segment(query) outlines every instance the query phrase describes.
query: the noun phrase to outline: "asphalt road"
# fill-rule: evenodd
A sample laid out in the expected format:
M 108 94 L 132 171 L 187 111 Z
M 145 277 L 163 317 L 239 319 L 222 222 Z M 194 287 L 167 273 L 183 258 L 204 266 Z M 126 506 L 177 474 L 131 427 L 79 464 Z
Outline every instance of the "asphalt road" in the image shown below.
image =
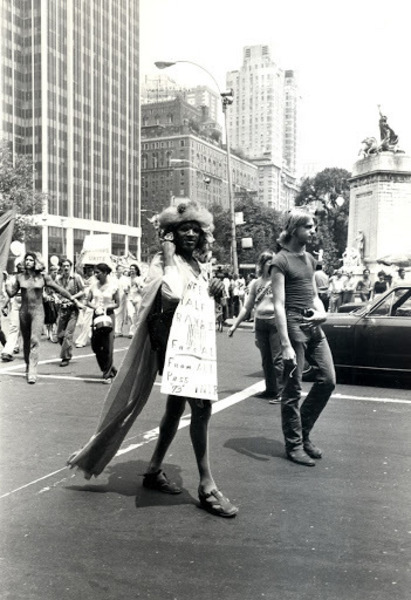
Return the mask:
M 122 450 L 99 478 L 89 481 L 65 467 L 65 461 L 93 432 L 107 387 L 101 384 L 97 365 L 89 347 L 75 351 L 75 358 L 67 369 L 59 368 L 58 347 L 44 340 L 41 350 L 40 378 L 34 387 L 24 382 L 22 359 L 0 366 L 0 414 L 1 600 L 194 600 L 258 600 L 409 600 L 411 587 L 410 566 L 411 513 L 410 456 L 411 391 L 406 389 L 339 385 L 316 428 L 313 438 L 325 453 L 314 469 L 298 466 L 284 459 L 279 407 L 252 396 L 263 387 L 259 356 L 250 330 L 239 330 L 232 339 L 218 333 L 220 401 L 214 405 L 210 444 L 214 476 L 222 490 L 241 509 L 237 518 L 228 520 L 214 517 L 198 508 L 196 496 L 198 478 L 188 430 L 189 414 L 182 419 L 182 426 L 165 460 L 165 472 L 185 489 L 180 496 L 166 496 L 141 488 L 142 476 L 153 449 L 157 426 L 166 401 L 155 386 L 150 400 L 123 444 Z M 119 365 L 129 341 L 125 338 L 116 339 L 116 361 Z

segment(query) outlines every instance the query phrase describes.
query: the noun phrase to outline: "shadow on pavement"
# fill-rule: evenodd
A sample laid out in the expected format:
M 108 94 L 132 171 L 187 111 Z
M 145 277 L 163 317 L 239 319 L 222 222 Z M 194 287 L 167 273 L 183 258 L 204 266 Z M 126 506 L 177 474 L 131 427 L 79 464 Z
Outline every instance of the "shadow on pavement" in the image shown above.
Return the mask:
M 83 485 L 74 485 L 64 486 L 66 490 L 104 494 L 105 493 L 112 493 L 124 496 L 135 496 L 135 502 L 136 508 L 141 508 L 149 506 L 164 506 L 188 504 L 195 504 L 196 501 L 184 487 L 181 494 L 175 495 L 166 494 L 152 490 L 147 489 L 142 486 L 142 477 L 147 467 L 147 463 L 142 461 L 131 461 L 126 463 L 121 463 L 107 467 L 104 473 L 108 476 L 108 480 L 101 484 L 92 484 L 88 482 Z M 164 470 L 171 481 L 182 488 L 182 479 L 180 474 L 181 470 L 179 466 L 170 464 L 165 464 Z
M 270 439 L 265 437 L 250 437 L 246 438 L 234 438 L 227 440 L 223 446 L 232 449 L 239 453 L 260 461 L 268 461 L 272 456 L 284 457 L 284 443 L 277 440 Z

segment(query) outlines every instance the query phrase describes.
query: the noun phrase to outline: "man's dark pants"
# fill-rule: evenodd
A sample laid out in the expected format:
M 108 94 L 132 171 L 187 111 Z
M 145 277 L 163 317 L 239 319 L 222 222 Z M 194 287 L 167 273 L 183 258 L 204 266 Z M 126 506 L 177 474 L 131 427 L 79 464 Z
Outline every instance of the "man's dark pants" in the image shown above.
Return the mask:
M 290 377 L 285 369 L 286 378 L 282 395 L 281 407 L 282 419 L 282 427 L 285 440 L 286 451 L 289 452 L 303 447 L 304 441 L 308 441 L 311 430 L 327 403 L 336 384 L 335 372 L 332 355 L 326 338 L 320 326 L 307 328 L 303 325 L 301 316 L 287 315 L 288 335 L 296 354 L 297 366 Z M 300 408 L 302 377 L 306 358 L 317 370 L 317 378 Z

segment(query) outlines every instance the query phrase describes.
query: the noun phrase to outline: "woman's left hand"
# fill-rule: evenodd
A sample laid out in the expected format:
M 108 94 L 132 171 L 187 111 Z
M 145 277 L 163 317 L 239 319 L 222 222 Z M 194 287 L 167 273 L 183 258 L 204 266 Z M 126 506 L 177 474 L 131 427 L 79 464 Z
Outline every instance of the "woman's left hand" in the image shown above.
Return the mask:
M 217 278 L 212 278 L 209 284 L 208 291 L 210 295 L 211 296 L 215 298 L 216 297 L 220 297 L 223 295 L 224 291 L 224 284 L 221 280 Z

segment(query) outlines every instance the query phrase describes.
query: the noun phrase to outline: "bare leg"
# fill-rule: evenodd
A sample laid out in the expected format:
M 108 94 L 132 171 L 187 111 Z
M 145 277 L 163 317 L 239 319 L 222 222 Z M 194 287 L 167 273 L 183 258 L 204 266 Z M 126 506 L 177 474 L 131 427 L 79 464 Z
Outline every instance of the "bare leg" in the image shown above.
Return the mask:
M 197 400 L 188 398 L 192 413 L 190 428 L 190 432 L 192 443 L 197 461 L 200 477 L 200 482 L 198 490 L 200 506 L 212 514 L 222 517 L 234 517 L 238 512 L 238 508 L 231 503 L 218 489 L 211 474 L 208 449 L 208 427 L 211 416 L 211 402 L 208 400 Z
M 177 432 L 179 423 L 184 411 L 186 399 L 182 397 L 170 396 L 167 398 L 166 409 L 160 424 L 159 431 L 159 435 L 156 446 L 148 467 L 147 473 L 155 473 L 160 469 L 166 453 L 174 438 Z
M 192 413 L 190 428 L 190 434 L 193 447 L 197 462 L 200 478 L 200 483 L 199 488 L 203 491 L 207 493 L 216 488 L 216 485 L 211 473 L 208 448 L 208 427 L 211 416 L 211 402 L 206 400 L 200 401 L 194 399 L 188 398 Z

